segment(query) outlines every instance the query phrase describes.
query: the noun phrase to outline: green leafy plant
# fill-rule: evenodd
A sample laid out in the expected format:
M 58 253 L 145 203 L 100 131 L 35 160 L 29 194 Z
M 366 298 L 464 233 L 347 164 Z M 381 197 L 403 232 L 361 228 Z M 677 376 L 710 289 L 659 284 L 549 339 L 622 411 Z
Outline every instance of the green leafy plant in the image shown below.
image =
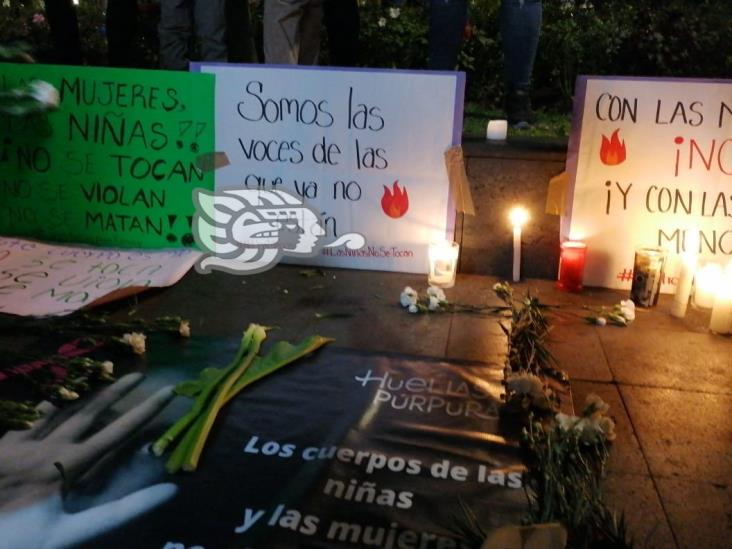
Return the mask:
M 566 527 L 569 535 L 568 546 L 574 549 L 605 548 L 624 548 L 633 546 L 623 515 L 618 515 L 611 511 L 603 501 L 602 481 L 609 452 L 605 443 L 606 435 L 587 421 L 586 426 L 577 428 L 583 420 L 588 420 L 593 414 L 586 409 L 582 418 L 568 428 L 559 422 L 544 424 L 531 420 L 523 435 L 523 443 L 527 453 L 528 469 L 524 476 L 524 486 L 529 504 L 528 522 L 534 524 L 560 522 Z
M 550 329 L 550 325 L 545 313 L 546 306 L 542 305 L 538 299 L 528 294 L 522 299 L 515 299 L 510 285 L 506 283 L 499 283 L 494 286 L 494 290 L 510 309 L 511 313 L 511 322 L 508 326 L 502 323 L 501 327 L 508 340 L 508 355 L 506 361 L 506 372 L 511 373 L 527 372 L 536 375 L 549 376 L 563 382 L 568 382 L 568 376 L 559 368 L 555 358 L 548 349 L 548 337 Z

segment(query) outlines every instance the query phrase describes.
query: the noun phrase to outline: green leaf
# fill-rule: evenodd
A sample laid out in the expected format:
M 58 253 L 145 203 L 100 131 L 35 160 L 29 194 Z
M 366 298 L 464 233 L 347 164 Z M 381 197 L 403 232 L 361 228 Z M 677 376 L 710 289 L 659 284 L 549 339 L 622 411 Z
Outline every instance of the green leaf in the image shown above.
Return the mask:
M 227 396 L 226 403 L 243 389 L 249 385 L 285 366 L 311 353 L 334 340 L 320 335 L 313 335 L 295 345 L 285 341 L 281 341 L 275 344 L 265 356 L 256 358 L 252 364 L 236 383 Z
M 210 367 L 200 371 L 198 380 L 187 380 L 177 384 L 174 390 L 176 394 L 187 397 L 194 398 L 204 390 L 206 386 L 218 379 L 223 369 Z

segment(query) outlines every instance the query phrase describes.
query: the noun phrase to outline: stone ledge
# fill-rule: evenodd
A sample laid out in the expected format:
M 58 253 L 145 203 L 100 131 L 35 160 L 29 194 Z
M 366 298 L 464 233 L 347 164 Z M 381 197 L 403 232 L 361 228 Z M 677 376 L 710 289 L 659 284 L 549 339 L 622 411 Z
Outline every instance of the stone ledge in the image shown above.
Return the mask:
M 559 217 L 544 213 L 548 183 L 550 179 L 564 170 L 566 158 L 566 142 L 559 140 L 525 139 L 495 143 L 486 141 L 468 140 L 463 143 L 467 172 L 476 209 L 476 216 L 459 216 L 456 237 L 461 244 L 460 272 L 496 276 L 507 278 L 511 276 L 512 258 L 512 231 L 507 219 L 507 212 L 513 205 L 520 204 L 530 210 L 531 219 L 523 231 L 522 277 L 555 279 L 558 268 L 559 244 Z

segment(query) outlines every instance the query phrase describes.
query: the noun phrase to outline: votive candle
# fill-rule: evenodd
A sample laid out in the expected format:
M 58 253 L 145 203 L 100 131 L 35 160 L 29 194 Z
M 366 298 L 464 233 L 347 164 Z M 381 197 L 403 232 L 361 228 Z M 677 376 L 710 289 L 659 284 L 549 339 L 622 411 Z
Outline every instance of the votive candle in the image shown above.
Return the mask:
M 717 263 L 712 262 L 704 265 L 698 270 L 695 277 L 694 294 L 694 303 L 697 307 L 704 308 L 711 308 L 714 304 L 715 296 L 722 277 L 722 267 Z
M 486 130 L 486 139 L 491 140 L 500 140 L 498 141 L 506 140 L 507 134 L 508 125 L 506 120 L 492 120 L 488 122 Z
M 643 248 L 636 251 L 635 256 L 633 272 L 633 277 L 630 296 L 635 305 L 642 307 L 651 307 L 657 305 L 661 285 L 664 278 L 664 273 L 666 258 L 666 251 L 661 248 Z
M 730 262 L 723 275 L 720 277 L 713 305 L 710 322 L 710 331 L 720 334 L 727 334 L 732 332 L 732 262 Z
M 572 292 L 580 292 L 583 288 L 583 277 L 587 247 L 585 243 L 577 241 L 564 241 L 560 247 L 560 254 L 557 287 L 562 290 Z
M 431 285 L 447 288 L 453 287 L 455 283 L 458 255 L 459 257 L 459 244 L 445 240 L 436 242 L 430 244 L 428 250 L 429 268 L 428 283 Z

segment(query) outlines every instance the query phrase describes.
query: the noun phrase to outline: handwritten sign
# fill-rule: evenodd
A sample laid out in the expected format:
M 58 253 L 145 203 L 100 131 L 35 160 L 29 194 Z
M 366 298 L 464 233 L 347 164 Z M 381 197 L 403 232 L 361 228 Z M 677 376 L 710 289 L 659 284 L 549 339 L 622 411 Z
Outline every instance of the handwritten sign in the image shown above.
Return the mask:
M 126 288 L 159 287 L 174 284 L 189 270 L 200 254 L 196 251 L 185 249 L 161 251 L 147 251 L 92 248 L 50 245 L 23 239 L 0 237 L 0 312 L 21 315 L 64 315 L 88 305 L 106 295 Z
M 54 241 L 86 243 L 119 247 L 167 248 L 193 245 L 190 224 L 194 209 L 191 198 L 193 187 L 213 188 L 213 175 L 200 170 L 195 161 L 201 154 L 213 152 L 213 78 L 209 75 L 156 71 L 106 69 L 102 68 L 3 64 L 0 89 L 8 89 L 33 79 L 47 80 L 59 90 L 61 101 L 59 111 L 28 117 L 0 116 L 0 234 L 26 236 Z
M 430 241 L 452 236 L 454 212 L 449 208 L 449 187 L 443 152 L 460 141 L 464 82 L 464 74 L 374 70 L 367 71 L 202 64 L 199 70 L 216 75 L 216 149 L 226 153 L 231 164 L 216 171 L 216 188 L 281 189 L 295 193 L 321 212 L 329 241 L 351 231 L 365 235 L 367 243 L 363 249 L 325 248 L 322 255 L 306 260 L 319 265 L 410 272 L 427 272 L 427 246 Z
M 665 247 L 670 255 L 663 291 L 674 292 L 679 254 L 696 246 L 701 257 L 725 263 L 732 254 L 732 81 L 671 79 L 582 77 L 578 82 L 574 118 L 582 127 L 571 139 L 568 167 L 574 178 L 570 222 L 563 235 L 587 241 L 588 249 L 585 284 L 615 288 L 630 288 L 635 247 Z

